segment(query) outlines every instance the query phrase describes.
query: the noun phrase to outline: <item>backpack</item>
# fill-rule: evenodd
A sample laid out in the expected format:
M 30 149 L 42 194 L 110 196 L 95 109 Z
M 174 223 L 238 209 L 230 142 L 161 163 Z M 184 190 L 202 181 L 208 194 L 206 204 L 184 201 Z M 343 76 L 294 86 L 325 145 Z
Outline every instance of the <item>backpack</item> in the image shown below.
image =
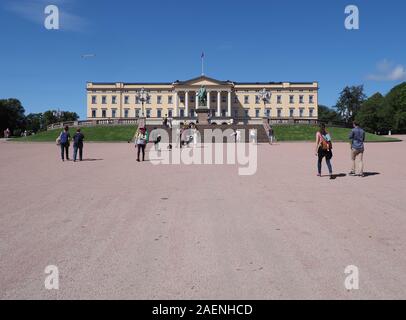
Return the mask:
M 320 144 L 323 151 L 324 149 L 325 151 L 333 149 L 332 148 L 332 144 L 331 140 L 327 140 L 327 134 L 326 136 L 322 135 L 321 136 L 321 140 Z
M 68 133 L 64 132 L 62 132 L 60 136 L 60 143 L 62 144 L 66 144 L 68 141 Z

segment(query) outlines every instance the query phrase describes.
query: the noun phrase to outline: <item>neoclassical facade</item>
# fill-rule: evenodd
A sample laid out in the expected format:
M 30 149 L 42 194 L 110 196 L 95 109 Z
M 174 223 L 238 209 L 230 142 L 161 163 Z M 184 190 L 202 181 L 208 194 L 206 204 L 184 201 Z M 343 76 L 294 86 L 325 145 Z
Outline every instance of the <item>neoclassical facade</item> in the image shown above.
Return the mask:
M 212 119 L 241 121 L 248 122 L 259 121 L 267 118 L 281 122 L 291 121 L 300 122 L 307 122 L 317 120 L 318 114 L 318 82 L 266 82 L 248 83 L 228 81 L 221 81 L 204 76 L 185 81 L 177 81 L 170 83 L 87 83 L 87 114 L 88 120 L 109 119 L 132 119 L 144 116 L 148 119 L 160 120 L 165 116 L 172 118 L 190 120 L 197 119 L 195 110 L 205 108 L 212 115 Z M 198 106 L 196 95 L 201 87 L 205 87 L 207 94 L 207 106 Z M 260 92 L 264 89 L 271 94 L 268 100 L 262 99 Z M 142 89 L 147 93 L 148 99 L 143 103 L 139 93 Z

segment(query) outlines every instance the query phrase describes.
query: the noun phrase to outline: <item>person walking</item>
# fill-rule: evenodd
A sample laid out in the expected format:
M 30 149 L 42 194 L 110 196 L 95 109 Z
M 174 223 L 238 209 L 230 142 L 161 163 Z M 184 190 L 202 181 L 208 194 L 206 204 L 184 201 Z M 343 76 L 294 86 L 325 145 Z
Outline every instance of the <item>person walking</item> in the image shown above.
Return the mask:
M 66 154 L 66 160 L 69 161 L 69 149 L 71 137 L 69 131 L 69 127 L 67 126 L 65 126 L 63 131 L 60 134 L 57 140 L 57 142 L 60 146 L 61 152 L 61 158 L 63 162 L 65 160 L 64 155 L 65 152 Z
M 250 139 L 253 144 L 257 143 L 256 142 L 256 131 L 255 129 L 251 129 L 250 132 Z
M 326 130 L 325 124 L 322 124 L 316 134 L 316 155 L 318 158 L 318 176 L 321 177 L 322 165 L 322 161 L 325 157 L 330 176 L 330 179 L 334 179 L 332 166 L 331 164 L 331 160 L 333 156 L 332 151 L 332 143 L 330 134 Z
M 83 144 L 84 136 L 81 132 L 81 130 L 79 127 L 73 137 L 74 145 L 73 143 L 74 154 L 73 158 L 75 163 L 76 162 L 78 150 L 79 152 L 79 161 L 82 161 L 83 159 Z
M 238 130 L 236 130 L 236 142 L 239 143 L 241 142 L 241 132 L 238 128 Z
M 349 175 L 356 176 L 356 167 L 357 158 L 359 161 L 359 177 L 365 177 L 364 169 L 363 157 L 364 153 L 365 131 L 361 128 L 360 128 L 358 123 L 354 121 L 353 124 L 353 128 L 350 133 L 349 138 L 351 141 L 351 152 L 352 168 Z
M 155 127 L 151 133 L 151 139 L 154 143 L 154 148 L 157 152 L 161 151 L 160 146 L 161 139 L 161 135 L 158 133 L 158 129 Z
M 199 132 L 197 128 L 197 126 L 193 126 L 192 132 L 193 138 L 193 144 L 194 148 L 197 148 L 198 140 L 198 136 Z
M 274 130 L 272 126 L 270 126 L 268 132 L 269 141 L 270 145 L 272 145 L 274 140 Z
M 146 128 L 139 128 L 135 137 L 135 141 L 137 150 L 137 162 L 140 162 L 140 154 L 142 151 L 142 161 L 145 161 L 145 150 L 147 142 Z

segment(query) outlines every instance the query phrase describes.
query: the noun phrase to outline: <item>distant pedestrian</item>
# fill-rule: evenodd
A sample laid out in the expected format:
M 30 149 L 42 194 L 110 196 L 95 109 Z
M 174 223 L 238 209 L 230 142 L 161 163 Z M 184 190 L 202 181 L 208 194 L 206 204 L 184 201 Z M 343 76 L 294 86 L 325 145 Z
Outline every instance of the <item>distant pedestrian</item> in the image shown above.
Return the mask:
M 353 128 L 348 138 L 351 140 L 351 152 L 352 168 L 350 172 L 351 177 L 356 175 L 356 169 L 357 165 L 356 164 L 358 158 L 359 162 L 359 176 L 363 177 L 365 176 L 364 171 L 363 157 L 364 153 L 365 131 L 361 128 L 360 128 L 358 122 L 353 122 Z
M 155 151 L 159 152 L 161 150 L 160 148 L 161 136 L 158 132 L 156 126 L 153 131 L 151 133 L 151 139 L 154 143 L 154 147 Z
M 69 161 L 69 149 L 71 137 L 69 131 L 69 127 L 67 126 L 65 126 L 63 131 L 60 134 L 59 138 L 58 138 L 61 151 L 61 157 L 63 162 L 64 160 L 64 153 L 66 153 L 66 160 Z
M 270 126 L 268 132 L 269 141 L 270 145 L 272 145 L 274 140 L 274 130 L 272 126 Z
M 78 150 L 79 152 L 79 161 L 82 161 L 83 159 L 83 146 L 84 136 L 81 132 L 81 130 L 79 127 L 73 137 L 74 145 L 73 143 L 74 154 L 73 159 L 74 157 L 74 162 L 76 162 Z
M 234 129 L 232 129 L 233 131 L 231 135 L 230 136 L 234 138 L 234 142 L 237 143 L 237 131 Z
M 329 171 L 330 177 L 330 179 L 334 179 L 332 167 L 331 162 L 332 156 L 333 158 L 332 149 L 332 143 L 330 134 L 326 131 L 326 127 L 323 123 L 320 127 L 320 129 L 316 134 L 316 155 L 318 158 L 318 176 L 321 177 L 322 163 L 323 158 L 327 159 L 326 160 L 326 163 Z
M 145 161 L 145 150 L 147 142 L 146 128 L 139 128 L 135 137 L 135 141 L 137 150 L 137 162 L 140 162 L 140 154 L 142 151 L 142 161 Z
M 236 139 L 237 143 L 240 143 L 241 141 L 241 131 L 240 130 L 236 130 Z
M 197 147 L 198 139 L 199 132 L 196 126 L 193 126 L 192 132 L 193 138 L 193 145 L 195 149 Z
M 10 131 L 8 127 L 4 132 L 4 136 L 6 139 L 10 137 L 11 132 Z
M 168 118 L 166 114 L 163 119 L 163 124 L 166 128 L 168 125 Z
M 255 129 L 251 129 L 250 132 L 250 141 L 254 144 L 255 144 L 257 140 L 256 137 L 256 131 Z

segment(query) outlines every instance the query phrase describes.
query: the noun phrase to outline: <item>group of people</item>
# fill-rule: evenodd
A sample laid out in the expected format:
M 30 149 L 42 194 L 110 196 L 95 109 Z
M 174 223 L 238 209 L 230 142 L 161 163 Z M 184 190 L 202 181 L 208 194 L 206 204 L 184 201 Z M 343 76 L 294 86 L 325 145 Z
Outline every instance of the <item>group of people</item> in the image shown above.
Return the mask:
M 65 154 L 67 162 L 70 160 L 69 155 L 69 149 L 71 141 L 73 140 L 73 150 L 74 152 L 73 159 L 75 163 L 77 159 L 78 150 L 79 152 L 79 161 L 83 161 L 83 154 L 84 136 L 81 132 L 80 128 L 77 129 L 72 139 L 69 131 L 69 127 L 65 126 L 63 131 L 61 132 L 56 141 L 57 145 L 60 146 L 61 152 L 61 157 L 62 161 L 65 161 Z
M 361 128 L 360 128 L 358 123 L 354 121 L 352 130 L 350 133 L 349 138 L 351 142 L 351 153 L 352 167 L 349 175 L 354 176 L 358 175 L 362 177 L 365 177 L 364 171 L 363 160 L 365 136 L 365 131 Z M 331 161 L 333 154 L 332 138 L 326 129 L 326 127 L 323 123 L 320 128 L 316 134 L 316 155 L 318 158 L 317 166 L 318 172 L 317 176 L 321 177 L 322 167 L 322 161 L 324 157 L 329 171 L 330 179 L 334 179 L 333 171 Z M 357 159 L 359 163 L 359 171 L 357 174 Z

